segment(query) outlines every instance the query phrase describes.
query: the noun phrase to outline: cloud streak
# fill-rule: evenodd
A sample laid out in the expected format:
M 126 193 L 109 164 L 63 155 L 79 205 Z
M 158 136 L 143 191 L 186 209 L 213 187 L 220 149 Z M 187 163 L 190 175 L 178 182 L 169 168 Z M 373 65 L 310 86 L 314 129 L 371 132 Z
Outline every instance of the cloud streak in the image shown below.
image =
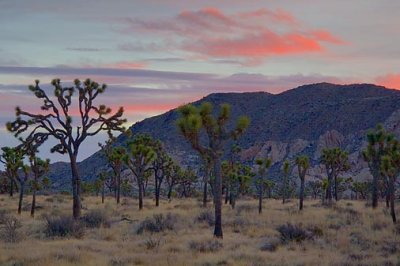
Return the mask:
M 124 35 L 133 32 L 141 32 L 153 36 L 163 36 L 159 43 L 152 42 L 147 48 L 153 50 L 162 48 L 171 50 L 173 46 L 178 50 L 186 52 L 203 60 L 212 59 L 239 59 L 242 64 L 251 65 L 257 65 L 261 63 L 267 58 L 273 56 L 280 56 L 296 54 L 319 53 L 326 51 L 328 45 L 341 45 L 345 43 L 340 37 L 334 35 L 326 29 L 311 29 L 303 25 L 290 13 L 281 9 L 275 10 L 261 9 L 245 12 L 227 14 L 216 8 L 205 8 L 195 11 L 188 10 L 180 12 L 177 16 L 164 19 L 149 19 L 127 18 L 122 21 L 125 25 Z M 146 49 L 142 46 L 125 44 L 119 48 L 126 50 L 139 48 Z M 171 41 L 172 35 L 175 41 Z

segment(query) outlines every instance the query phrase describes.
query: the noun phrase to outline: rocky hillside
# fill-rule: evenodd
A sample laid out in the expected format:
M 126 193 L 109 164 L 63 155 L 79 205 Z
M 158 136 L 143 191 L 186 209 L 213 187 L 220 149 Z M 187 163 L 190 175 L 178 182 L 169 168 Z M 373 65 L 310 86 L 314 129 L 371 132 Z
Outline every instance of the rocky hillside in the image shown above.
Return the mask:
M 367 130 L 373 127 L 378 123 L 384 123 L 400 135 L 397 128 L 400 121 L 400 112 L 396 112 L 400 107 L 400 91 L 392 90 L 369 84 L 339 85 L 321 83 L 319 84 L 306 85 L 275 95 L 263 92 L 243 93 L 223 93 L 211 94 L 193 104 L 197 105 L 204 101 L 208 101 L 216 105 L 223 103 L 231 103 L 233 118 L 243 113 L 251 118 L 251 125 L 239 142 L 243 148 L 242 159 L 250 164 L 258 156 L 271 156 L 274 162 L 272 173 L 272 178 L 278 178 L 282 161 L 286 159 L 293 160 L 297 155 L 305 153 L 311 157 L 313 166 L 309 174 L 315 177 L 324 175 L 324 171 L 318 162 L 322 148 L 338 146 L 348 151 L 351 155 L 352 168 L 349 174 L 356 178 L 367 178 L 368 170 L 358 154 L 365 143 L 365 135 Z M 198 165 L 198 158 L 196 154 L 178 133 L 174 122 L 179 116 L 176 110 L 172 110 L 161 115 L 146 119 L 133 125 L 131 129 L 134 134 L 143 133 L 149 134 L 163 141 L 172 157 L 184 164 Z M 80 163 L 80 171 L 84 180 L 93 179 L 105 166 L 104 160 L 98 152 L 89 158 Z M 62 186 L 69 181 L 69 169 L 67 165 L 59 163 L 51 170 L 51 177 L 56 186 Z M 120 136 L 117 141 L 123 145 L 125 136 Z

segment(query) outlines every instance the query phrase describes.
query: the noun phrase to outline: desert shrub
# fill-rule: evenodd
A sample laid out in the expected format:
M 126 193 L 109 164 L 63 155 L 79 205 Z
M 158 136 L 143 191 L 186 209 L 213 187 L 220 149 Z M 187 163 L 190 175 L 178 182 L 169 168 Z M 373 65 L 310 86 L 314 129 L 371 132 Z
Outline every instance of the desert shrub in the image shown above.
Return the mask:
M 17 242 L 20 238 L 19 230 L 22 226 L 20 222 L 16 217 L 9 215 L 5 212 L 1 212 L 0 217 L 0 233 L 1 239 L 2 239 L 6 242 L 13 243 Z
M 264 240 L 260 248 L 261 251 L 272 251 L 270 252 L 276 251 L 278 247 L 280 244 L 280 240 L 277 238 L 268 238 Z
M 152 216 L 154 217 L 149 218 L 149 217 L 140 223 L 137 229 L 137 234 L 142 234 L 143 232 L 156 233 L 163 232 L 169 230 L 174 230 L 175 228 L 175 224 L 178 220 L 178 216 L 177 215 L 173 215 L 169 213 L 165 216 L 162 214 L 156 214 Z
M 211 239 L 213 240 L 194 241 L 191 241 L 189 244 L 189 248 L 193 251 L 205 253 L 208 252 L 216 252 L 220 250 L 223 246 L 222 242 L 219 241 L 215 239 Z
M 214 217 L 214 215 L 212 211 L 210 210 L 204 210 L 199 213 L 200 214 L 196 217 L 196 221 L 199 222 L 206 222 L 209 226 L 213 226 L 215 222 Z
M 102 210 L 92 210 L 88 212 L 82 217 L 82 220 L 86 226 L 86 227 L 91 228 L 98 228 L 102 226 L 107 228 L 110 227 L 110 223 L 109 218 L 106 212 Z
M 301 242 L 307 239 L 312 239 L 313 236 L 311 232 L 302 228 L 300 225 L 293 225 L 289 223 L 287 223 L 287 224 L 279 226 L 276 230 L 280 233 L 282 242 L 286 243 L 291 241 L 300 242 Z
M 393 254 L 399 254 L 400 250 L 400 245 L 399 243 L 395 241 L 393 242 L 389 241 L 385 241 L 383 244 L 381 249 L 383 253 L 385 256 Z
M 46 227 L 45 232 L 48 237 L 71 237 L 82 238 L 85 232 L 85 228 L 83 224 L 79 221 L 75 221 L 72 217 L 68 216 L 57 216 L 55 217 L 45 217 L 46 221 Z

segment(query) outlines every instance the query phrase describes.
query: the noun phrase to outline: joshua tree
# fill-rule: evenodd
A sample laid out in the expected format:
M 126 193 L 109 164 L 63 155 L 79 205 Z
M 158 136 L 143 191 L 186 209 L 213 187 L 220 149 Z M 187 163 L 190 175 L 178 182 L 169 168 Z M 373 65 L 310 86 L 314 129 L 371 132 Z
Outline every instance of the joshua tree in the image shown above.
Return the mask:
M 16 179 L 18 175 L 18 171 L 23 167 L 23 161 L 24 155 L 22 150 L 20 149 L 7 147 L 3 147 L 2 150 L 2 154 L 0 157 L 0 162 L 4 164 L 6 171 L 6 176 L 8 177 L 9 181 L 10 188 L 9 189 L 9 193 L 10 197 L 13 197 L 14 188 L 14 184 L 16 187 Z
M 355 194 L 356 199 L 358 199 L 358 195 L 360 195 L 362 199 L 367 199 L 367 195 L 368 195 L 371 189 L 371 182 L 365 181 L 364 182 L 354 181 L 352 185 L 351 189 Z
M 300 186 L 299 201 L 299 210 L 301 210 L 303 209 L 304 189 L 305 178 L 307 171 L 310 166 L 309 160 L 308 156 L 304 155 L 296 158 L 296 164 L 298 168 L 299 177 L 301 182 Z
M 40 179 L 48 172 L 50 163 L 50 159 L 43 160 L 35 155 L 38 153 L 38 148 L 47 140 L 47 136 L 44 134 L 43 138 L 39 137 L 35 139 L 25 140 L 21 138 L 22 144 L 19 146 L 23 151 L 29 158 L 29 162 L 31 171 L 33 175 L 32 186 L 32 196 L 31 213 L 31 217 L 34 217 L 36 205 L 36 193 L 40 188 Z
M 283 173 L 282 190 L 282 203 L 285 204 L 287 195 L 288 186 L 290 170 L 290 165 L 288 160 L 285 160 L 283 164 Z
M 233 170 L 228 177 L 229 179 L 229 201 L 232 208 L 233 210 L 235 207 L 237 197 L 238 198 L 239 194 L 244 192 L 248 190 L 252 176 L 253 178 L 255 174 L 251 171 L 251 167 L 242 164 L 237 162 L 233 165 Z
M 28 180 L 29 176 L 30 170 L 29 166 L 25 165 L 22 166 L 23 175 L 22 177 L 18 174 L 17 173 L 16 180 L 18 181 L 20 190 L 19 195 L 18 214 L 21 214 L 22 209 L 22 205 L 25 188 L 26 181 Z
M 339 148 L 333 148 L 331 149 L 323 149 L 322 154 L 321 161 L 325 166 L 328 178 L 328 182 L 326 192 L 326 198 L 329 204 L 333 203 L 332 202 L 332 188 L 334 184 L 334 190 L 335 200 L 338 201 L 338 175 L 342 172 L 347 171 L 350 167 L 348 156 L 347 152 L 343 151 Z
M 183 177 L 184 173 L 180 166 L 176 163 L 174 161 L 171 167 L 170 167 L 166 173 L 166 177 L 165 177 L 168 189 L 167 197 L 170 201 L 171 200 L 172 192 L 174 186 L 180 183 Z
M 31 217 L 34 217 L 36 205 L 36 193 L 40 188 L 40 179 L 42 179 L 44 175 L 48 172 L 49 168 L 50 161 L 49 159 L 43 160 L 42 159 L 35 156 L 30 156 L 29 160 L 30 162 L 30 167 L 33 175 L 32 190 L 32 196 L 31 213 Z
M 212 113 L 213 107 L 211 103 L 205 102 L 199 108 L 189 104 L 184 106 L 179 109 L 181 116 L 177 122 L 178 127 L 181 133 L 191 144 L 194 149 L 199 152 L 201 156 L 205 154 L 209 157 L 213 166 L 213 172 L 215 180 L 214 183 L 215 222 L 214 232 L 214 236 L 218 238 L 223 238 L 222 223 L 222 188 L 221 165 L 221 161 L 226 143 L 231 139 L 236 139 L 241 135 L 242 135 L 249 124 L 249 119 L 244 116 L 239 117 L 235 128 L 229 131 L 226 127 L 231 116 L 230 111 L 231 107 L 227 104 L 222 104 L 218 116 L 214 117 Z M 200 138 L 200 132 L 203 127 L 208 139 L 207 145 L 202 144 Z
M 372 181 L 372 207 L 376 208 L 378 204 L 378 184 L 382 178 L 381 174 L 382 164 L 382 158 L 385 154 L 387 150 L 387 144 L 393 140 L 394 136 L 386 132 L 382 125 L 378 124 L 374 130 L 370 130 L 367 135 L 368 146 L 362 153 L 364 159 L 368 164 L 371 173 L 373 178 Z
M 262 201 L 264 193 L 264 188 L 266 185 L 267 179 L 266 181 L 267 170 L 271 167 L 272 163 L 272 161 L 269 157 L 264 159 L 258 159 L 257 158 L 256 163 L 258 167 L 258 177 L 256 181 L 256 186 L 258 190 L 258 196 L 259 200 L 258 211 L 260 214 L 262 211 Z
M 178 183 L 179 187 L 178 187 L 181 193 L 180 197 L 190 197 L 193 193 L 193 189 L 194 191 L 193 184 L 197 181 L 198 177 L 193 170 L 194 169 L 188 168 L 187 169 L 183 171 L 179 184 Z
M 64 87 L 59 79 L 54 79 L 51 83 L 54 88 L 54 99 L 50 98 L 43 89 L 39 88 L 39 81 L 35 80 L 35 85 L 28 86 L 37 98 L 44 102 L 41 106 L 42 112 L 36 114 L 23 110 L 19 107 L 16 108 L 16 121 L 7 123 L 7 128 L 18 137 L 24 132 L 28 132 L 26 139 L 28 141 L 40 138 L 52 137 L 58 142 L 50 151 L 69 155 L 72 175 L 73 215 L 75 219 L 79 219 L 81 212 L 80 188 L 81 182 L 78 170 L 77 161 L 80 146 L 87 138 L 96 135 L 102 131 L 106 131 L 111 135 L 112 130 L 125 131 L 123 124 L 126 120 L 121 118 L 123 114 L 123 109 L 121 106 L 116 113 L 111 115 L 112 110 L 104 105 L 95 106 L 95 102 L 96 98 L 105 91 L 107 86 L 105 84 L 101 85 L 89 79 L 85 80 L 82 84 L 77 78 L 74 82 L 74 86 L 68 87 Z M 78 92 L 78 98 L 77 105 L 79 114 L 77 119 L 79 125 L 74 126 L 72 120 L 72 99 L 76 91 Z
M 105 145 L 99 144 L 107 159 L 110 167 L 112 168 L 114 174 L 115 188 L 115 197 L 118 205 L 120 203 L 121 185 L 121 174 L 123 163 L 124 157 L 126 156 L 126 152 L 125 148 L 121 147 L 113 147 L 112 144 L 114 140 L 113 138 L 107 141 Z
M 154 140 L 150 136 L 146 135 L 136 135 L 134 139 L 128 142 L 128 151 L 127 156 L 124 157 L 124 162 L 131 171 L 135 177 L 137 181 L 139 192 L 139 210 L 142 210 L 143 206 L 144 181 L 146 174 L 150 169 L 152 162 L 156 159 L 156 154 L 153 147 L 154 145 Z
M 307 183 L 310 191 L 312 195 L 313 199 L 317 199 L 317 198 L 322 192 L 322 182 L 319 180 L 313 180 L 315 181 L 310 181 Z
M 101 200 L 104 205 L 105 193 L 105 189 L 106 183 L 107 177 L 106 179 L 107 173 L 105 172 L 101 172 L 99 175 L 98 179 L 101 189 L 100 187 L 101 191 Z
M 390 211 L 393 223 L 396 223 L 396 217 L 394 203 L 395 205 L 395 185 L 397 176 L 400 174 L 400 143 L 396 140 L 392 140 L 387 150 L 386 154 L 382 158 L 381 172 L 384 177 L 386 177 L 387 189 L 390 205 Z
M 160 197 L 161 187 L 167 172 L 168 172 L 173 165 L 173 161 L 172 160 L 165 151 L 160 141 L 155 141 L 154 146 L 154 150 L 156 154 L 156 157 L 152 164 L 151 168 L 154 172 L 155 184 L 155 192 L 156 206 L 159 206 L 159 201 Z

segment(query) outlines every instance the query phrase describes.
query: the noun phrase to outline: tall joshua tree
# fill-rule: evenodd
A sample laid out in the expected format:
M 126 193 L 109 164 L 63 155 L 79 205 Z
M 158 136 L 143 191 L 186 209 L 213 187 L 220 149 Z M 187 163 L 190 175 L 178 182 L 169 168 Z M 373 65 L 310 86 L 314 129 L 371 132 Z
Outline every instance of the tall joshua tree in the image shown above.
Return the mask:
M 299 177 L 301 182 L 300 186 L 299 201 L 299 210 L 302 210 L 303 208 L 304 192 L 305 182 L 305 178 L 307 171 L 310 166 L 309 160 L 308 156 L 304 155 L 296 158 L 296 164 L 298 168 Z
M 394 139 L 393 135 L 386 132 L 382 125 L 378 124 L 374 130 L 370 130 L 367 135 L 368 146 L 362 153 L 364 159 L 368 164 L 371 173 L 373 178 L 372 181 L 372 207 L 375 208 L 378 206 L 378 184 L 382 178 L 381 174 L 382 164 L 382 158 L 385 154 L 387 150 L 387 145 Z
M 266 177 L 268 169 L 270 168 L 272 164 L 272 160 L 269 158 L 265 158 L 263 159 L 258 159 L 257 158 L 256 163 L 258 167 L 258 177 L 256 181 L 256 186 L 258 190 L 258 196 L 259 200 L 258 209 L 259 214 L 263 213 L 262 212 L 262 202 L 264 194 L 264 186 L 265 188 L 267 182 Z
M 231 117 L 230 109 L 232 108 L 227 104 L 221 104 L 219 113 L 216 118 L 212 115 L 213 107 L 211 103 L 205 102 L 200 107 L 196 107 L 191 104 L 180 107 L 179 111 L 181 115 L 177 122 L 178 127 L 181 133 L 191 144 L 193 148 L 201 154 L 199 155 L 205 154 L 210 158 L 213 166 L 214 182 L 215 223 L 214 232 L 214 236 L 218 238 L 223 238 L 222 223 L 222 192 L 221 159 L 224 153 L 224 149 L 227 142 L 231 139 L 235 139 L 242 135 L 249 124 L 249 119 L 244 116 L 238 118 L 235 128 L 232 130 L 227 130 L 227 123 Z M 201 129 L 204 129 L 208 140 L 207 144 L 202 144 L 200 137 L 200 133 Z
M 3 147 L 2 150 L 2 154 L 0 157 L 0 162 L 4 164 L 6 170 L 6 174 L 9 180 L 9 186 L 10 184 L 9 193 L 10 197 L 13 197 L 14 190 L 14 186 L 16 186 L 16 180 L 18 175 L 18 171 L 23 168 L 23 161 L 24 155 L 22 150 L 20 149 L 7 147 Z
M 128 142 L 128 151 L 127 156 L 124 157 L 124 162 L 131 171 L 135 177 L 137 181 L 139 192 L 139 210 L 143 210 L 143 206 L 144 180 L 146 175 L 151 168 L 151 163 L 155 160 L 156 156 L 154 149 L 154 140 L 150 136 L 146 135 L 137 135 L 134 139 Z
M 73 213 L 73 218 L 78 219 L 81 213 L 81 204 L 80 193 L 81 179 L 78 171 L 77 160 L 81 144 L 89 137 L 96 135 L 102 131 L 106 131 L 111 135 L 111 131 L 125 131 L 123 124 L 126 120 L 122 119 L 123 111 L 121 106 L 117 112 L 113 114 L 111 108 L 101 105 L 95 105 L 95 101 L 107 88 L 106 84 L 101 85 L 89 79 L 85 80 L 83 83 L 77 79 L 74 82 L 74 86 L 68 87 L 64 87 L 61 83 L 60 79 L 54 79 L 51 83 L 54 88 L 54 97 L 50 98 L 44 90 L 40 88 L 38 79 L 35 81 L 35 85 L 28 86 L 37 98 L 43 101 L 41 106 L 42 112 L 37 114 L 22 110 L 19 106 L 16 109 L 16 121 L 7 123 L 7 128 L 18 137 L 24 132 L 28 132 L 26 138 L 28 141 L 32 139 L 47 137 L 52 137 L 58 142 L 50 151 L 69 155 L 72 175 Z M 77 91 L 78 125 L 74 125 L 72 121 L 72 107 L 74 93 Z
M 338 177 L 341 172 L 347 171 L 350 167 L 348 156 L 347 152 L 343 151 L 339 148 L 334 148 L 330 149 L 323 149 L 322 154 L 321 161 L 325 166 L 328 178 L 328 182 L 326 192 L 326 198 L 331 205 L 333 195 L 332 191 L 334 187 L 334 192 L 335 200 L 338 201 Z
M 126 155 L 126 151 L 125 148 L 121 147 L 113 147 L 112 144 L 114 139 L 112 138 L 107 141 L 105 145 L 99 144 L 99 145 L 104 153 L 112 170 L 114 174 L 115 190 L 115 196 L 117 204 L 121 203 L 120 202 L 121 186 L 121 173 L 124 162 L 123 162 Z
M 286 200 L 287 193 L 288 187 L 289 177 L 290 169 L 290 165 L 288 160 L 285 160 L 283 164 L 283 173 L 282 190 L 282 203 L 285 204 Z

